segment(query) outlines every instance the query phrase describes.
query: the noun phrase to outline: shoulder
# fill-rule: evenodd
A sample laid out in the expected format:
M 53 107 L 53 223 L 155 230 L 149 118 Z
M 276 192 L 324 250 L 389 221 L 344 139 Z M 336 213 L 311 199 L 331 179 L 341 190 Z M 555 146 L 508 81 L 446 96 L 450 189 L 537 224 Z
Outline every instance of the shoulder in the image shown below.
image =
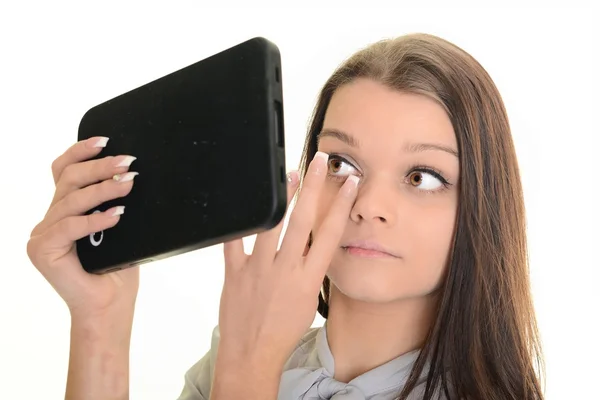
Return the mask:
M 184 387 L 178 399 L 179 400 L 208 400 L 210 396 L 211 384 L 214 374 L 214 369 L 220 338 L 220 331 L 218 325 L 213 328 L 210 348 L 199 361 L 198 361 L 185 373 L 184 380 Z M 285 365 L 284 370 L 300 367 L 311 363 L 316 358 L 316 350 L 317 334 L 321 328 L 317 327 L 313 327 L 308 330 L 300 340 Z

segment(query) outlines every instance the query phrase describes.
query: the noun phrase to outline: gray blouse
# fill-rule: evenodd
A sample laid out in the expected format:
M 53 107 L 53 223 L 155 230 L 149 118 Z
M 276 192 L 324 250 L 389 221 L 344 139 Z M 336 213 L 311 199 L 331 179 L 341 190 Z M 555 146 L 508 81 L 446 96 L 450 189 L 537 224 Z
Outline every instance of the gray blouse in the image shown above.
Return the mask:
M 392 400 L 397 398 L 409 376 L 414 362 L 418 356 L 419 350 L 407 353 L 359 376 L 347 383 L 334 380 L 334 360 L 328 344 L 325 323 L 323 327 L 310 329 L 304 336 L 286 363 L 280 384 L 278 400 Z M 185 373 L 185 384 L 178 400 L 209 400 L 214 365 L 219 338 L 218 325 L 213 331 L 211 349 Z M 410 400 L 421 399 L 425 388 L 427 368 L 425 368 L 419 379 L 418 384 L 409 397 Z M 438 393 L 436 398 L 445 399 Z

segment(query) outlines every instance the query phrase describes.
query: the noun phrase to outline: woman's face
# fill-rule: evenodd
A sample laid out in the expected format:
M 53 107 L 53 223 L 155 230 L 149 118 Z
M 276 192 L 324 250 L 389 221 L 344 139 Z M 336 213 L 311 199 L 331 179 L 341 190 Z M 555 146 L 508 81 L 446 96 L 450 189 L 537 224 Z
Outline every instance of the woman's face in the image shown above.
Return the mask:
M 361 178 L 357 200 L 353 207 L 338 249 L 335 253 L 327 276 L 342 294 L 356 300 L 371 302 L 384 302 L 424 296 L 437 289 L 443 277 L 453 237 L 458 201 L 459 161 L 457 154 L 458 147 L 452 125 L 443 108 L 433 100 L 424 96 L 400 92 L 370 80 L 360 79 L 338 89 L 331 101 L 325 117 L 323 130 L 320 135 L 318 149 L 330 155 L 327 181 L 323 190 L 313 234 L 318 239 L 318 229 L 330 207 L 335 207 L 335 196 L 347 176 L 354 174 Z

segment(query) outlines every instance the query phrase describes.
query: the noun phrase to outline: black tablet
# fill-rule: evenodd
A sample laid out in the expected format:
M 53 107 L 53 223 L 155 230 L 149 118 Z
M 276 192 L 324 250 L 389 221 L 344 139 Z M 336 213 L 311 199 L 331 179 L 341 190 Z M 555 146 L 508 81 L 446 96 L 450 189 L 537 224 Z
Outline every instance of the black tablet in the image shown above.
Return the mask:
M 108 145 L 97 158 L 113 155 L 131 155 L 137 157 L 130 170 L 139 172 L 130 194 L 124 198 L 111 200 L 87 213 L 100 212 L 117 205 L 124 205 L 127 211 L 116 226 L 76 241 L 77 251 L 84 270 L 93 273 L 103 273 L 145 263 L 257 233 L 272 228 L 282 220 L 287 208 L 283 108 L 280 55 L 277 46 L 264 38 L 253 38 L 98 105 L 87 111 L 80 122 L 78 140 L 99 136 L 110 137 Z

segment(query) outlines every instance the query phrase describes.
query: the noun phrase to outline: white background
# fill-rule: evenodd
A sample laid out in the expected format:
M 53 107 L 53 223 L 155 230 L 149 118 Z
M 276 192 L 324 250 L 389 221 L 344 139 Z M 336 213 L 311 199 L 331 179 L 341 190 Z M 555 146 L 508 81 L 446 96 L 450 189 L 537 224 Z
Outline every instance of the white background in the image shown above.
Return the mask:
M 283 9 L 275 7 L 218 10 L 191 3 L 165 2 L 161 5 L 99 2 L 86 4 L 37 1 L 2 6 L 0 10 L 1 69 L 0 78 L 0 165 L 3 179 L 0 188 L 0 269 L 0 399 L 58 399 L 63 397 L 68 357 L 69 317 L 65 306 L 28 260 L 25 250 L 30 231 L 43 215 L 54 191 L 49 163 L 75 141 L 80 117 L 92 106 L 254 36 L 263 35 L 278 44 L 282 53 L 288 169 L 297 168 L 307 122 L 320 87 L 337 64 L 361 47 L 379 39 L 416 31 L 437 34 L 459 45 L 476 57 L 492 75 L 506 102 L 521 165 L 529 220 L 530 252 L 534 297 L 546 353 L 548 373 L 547 400 L 598 399 L 600 317 L 598 207 L 599 163 L 598 130 L 598 48 L 598 13 L 590 9 L 541 8 L 491 9 L 460 7 L 433 9 L 348 7 Z M 175 399 L 181 389 L 183 373 L 209 349 L 211 329 L 216 324 L 223 269 L 221 245 L 143 266 L 131 351 L 131 399 Z

